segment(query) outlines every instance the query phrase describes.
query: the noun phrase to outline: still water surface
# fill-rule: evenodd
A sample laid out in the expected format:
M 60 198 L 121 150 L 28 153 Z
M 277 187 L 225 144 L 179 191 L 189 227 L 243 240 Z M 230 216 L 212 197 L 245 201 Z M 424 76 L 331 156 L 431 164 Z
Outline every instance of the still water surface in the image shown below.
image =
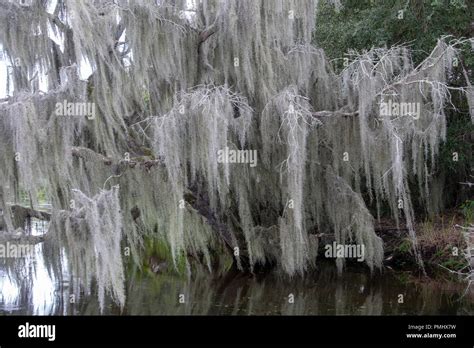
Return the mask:
M 339 276 L 333 264 L 322 264 L 319 270 L 302 278 L 285 279 L 273 274 L 251 276 L 232 271 L 218 278 L 204 271 L 196 272 L 190 278 L 176 275 L 162 274 L 154 275 L 130 274 L 126 283 L 127 302 L 122 310 L 109 301 L 102 314 L 145 315 L 367 315 L 402 315 L 407 314 L 422 315 L 474 315 L 474 290 L 466 291 L 466 283 L 443 279 L 420 279 L 386 269 L 383 274 L 371 275 L 362 271 L 349 270 Z M 88 315 L 101 314 L 98 301 L 94 293 L 84 294 L 70 285 L 65 269 L 63 280 L 56 279 L 47 272 L 42 255 L 42 245 L 35 245 L 35 254 L 18 265 L 16 274 L 23 272 L 20 281 L 12 279 L 5 268 L 0 268 L 0 315 Z M 75 296 L 73 304 L 70 296 L 73 292 Z M 180 298 L 186 302 L 180 304 Z

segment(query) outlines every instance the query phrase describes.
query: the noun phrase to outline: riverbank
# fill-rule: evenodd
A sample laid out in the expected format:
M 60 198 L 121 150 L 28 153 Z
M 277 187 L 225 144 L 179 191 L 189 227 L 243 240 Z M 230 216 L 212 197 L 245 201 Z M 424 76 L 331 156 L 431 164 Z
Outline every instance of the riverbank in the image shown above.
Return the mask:
M 452 210 L 423 222 L 417 223 L 415 227 L 417 235 L 418 248 L 422 257 L 428 275 L 433 275 L 439 273 L 440 269 L 449 270 L 456 272 L 466 268 L 469 265 L 464 253 L 467 247 L 465 240 L 460 229 L 456 227 L 457 225 L 464 226 L 467 222 L 463 215 L 459 211 Z M 408 236 L 408 231 L 403 225 L 398 228 L 387 228 L 387 221 L 384 221 L 378 225 L 379 231 L 379 236 L 384 240 L 384 252 L 385 256 L 384 265 L 391 267 L 397 270 L 413 270 L 418 268 L 414 255 L 412 239 Z

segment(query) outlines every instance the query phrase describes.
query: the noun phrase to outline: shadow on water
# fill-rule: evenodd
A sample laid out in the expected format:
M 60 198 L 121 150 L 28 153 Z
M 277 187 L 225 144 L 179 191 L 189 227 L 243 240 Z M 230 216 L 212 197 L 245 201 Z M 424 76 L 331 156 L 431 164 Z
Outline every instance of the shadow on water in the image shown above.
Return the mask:
M 466 284 L 448 280 L 419 279 L 400 272 L 385 271 L 374 275 L 358 270 L 348 270 L 339 276 L 333 264 L 320 262 L 320 269 L 306 276 L 287 279 L 275 274 L 253 275 L 231 272 L 217 278 L 205 271 L 198 270 L 190 277 L 166 274 L 151 275 L 138 273 L 130 274 L 126 283 L 127 301 L 122 311 L 109 300 L 102 314 L 145 315 L 403 315 L 407 314 L 422 315 L 474 315 L 474 295 L 472 290 L 466 293 Z M 65 269 L 62 279 L 55 279 L 46 266 L 42 251 L 42 244 L 38 244 L 30 257 L 0 263 L 0 315 L 86 315 L 101 314 L 97 297 L 94 293 L 86 294 L 72 288 Z
M 129 286 L 129 299 L 123 314 L 151 314 L 186 315 L 190 314 L 205 315 L 358 315 L 449 314 L 457 315 L 474 313 L 474 300 L 471 293 L 464 296 L 465 284 L 453 282 L 421 281 L 411 281 L 392 273 L 374 276 L 364 272 L 349 271 L 338 277 L 337 270 L 332 265 L 326 264 L 318 271 L 303 278 L 286 279 L 270 274 L 260 277 L 237 274 L 218 279 L 211 279 L 209 275 L 198 273 L 189 280 L 181 280 L 168 276 L 156 276 L 156 279 L 143 279 Z M 179 304 L 179 294 L 184 294 L 185 304 Z M 403 295 L 403 303 L 399 303 L 399 294 Z

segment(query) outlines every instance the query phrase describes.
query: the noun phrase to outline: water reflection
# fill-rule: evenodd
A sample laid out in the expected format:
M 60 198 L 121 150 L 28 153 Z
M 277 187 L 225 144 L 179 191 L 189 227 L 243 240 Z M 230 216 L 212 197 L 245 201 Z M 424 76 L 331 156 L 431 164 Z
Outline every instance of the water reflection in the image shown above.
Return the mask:
M 63 296 L 57 292 L 57 281 L 52 274 L 48 272 L 43 255 L 43 243 L 32 246 L 32 253 L 20 258 L 5 258 L 0 260 L 0 313 L 5 314 L 14 314 L 19 313 L 39 315 L 47 315 L 53 313 L 59 313 L 57 307 L 60 302 L 59 299 Z M 30 230 L 32 235 L 42 235 L 47 228 L 47 224 L 38 220 L 32 220 Z
M 237 272 L 230 272 L 224 276 L 217 278 L 202 270 L 196 270 L 191 277 L 165 274 L 157 275 L 145 275 L 139 272 L 130 272 L 127 284 L 127 304 L 122 310 L 108 301 L 103 314 L 144 315 L 348 315 L 390 315 L 395 314 L 474 315 L 474 295 L 472 291 L 463 296 L 466 284 L 446 280 L 434 281 L 409 280 L 403 273 L 386 272 L 382 275 L 372 275 L 358 271 L 348 271 L 339 277 L 333 264 L 321 264 L 321 269 L 303 278 L 285 279 L 273 274 L 248 276 Z M 85 295 L 78 289 L 73 289 L 66 270 L 62 272 L 62 279 L 55 279 L 48 271 L 43 258 L 42 244 L 37 244 L 33 256 L 0 264 L 0 314 L 71 315 L 87 315 L 100 314 L 98 300 L 94 293 Z M 180 295 L 184 295 L 184 303 L 180 303 Z M 399 303 L 399 295 L 403 295 L 403 303 Z

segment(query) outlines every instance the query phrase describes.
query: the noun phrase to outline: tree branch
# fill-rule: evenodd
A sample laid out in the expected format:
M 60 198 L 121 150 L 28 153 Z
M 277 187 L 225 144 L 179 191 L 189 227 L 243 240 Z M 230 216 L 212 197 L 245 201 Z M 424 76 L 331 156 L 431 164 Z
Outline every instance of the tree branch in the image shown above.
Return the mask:
M 208 61 L 207 56 L 204 51 L 204 47 L 203 45 L 209 37 L 211 37 L 216 31 L 217 16 L 213 24 L 209 26 L 205 29 L 199 33 L 198 50 L 198 79 L 200 79 L 202 74 L 202 70 L 203 68 L 209 71 L 213 71 L 214 70 L 212 66 Z
M 199 45 L 203 44 L 206 40 L 216 32 L 216 22 L 214 22 L 214 23 L 199 33 Z
M 106 165 L 128 165 L 131 169 L 137 166 L 142 168 L 148 170 L 155 166 L 159 165 L 163 165 L 162 160 L 158 159 L 143 159 L 148 158 L 147 156 L 130 158 L 130 160 L 120 159 L 113 159 L 98 153 L 88 148 L 80 147 L 72 147 L 71 150 L 73 156 L 86 160 L 92 161 L 101 162 Z
M 189 193 L 185 195 L 185 199 L 195 211 L 205 218 L 210 226 L 221 239 L 229 250 L 233 251 L 236 246 L 231 234 L 226 225 L 220 222 L 217 214 L 211 209 L 209 199 L 205 194 L 200 193 L 196 187 L 188 187 Z M 89 160 L 102 162 L 106 165 L 113 165 L 128 164 L 128 166 L 132 168 L 138 166 L 148 170 L 154 166 L 164 164 L 161 160 L 138 161 L 134 160 L 127 161 L 123 160 L 114 160 L 109 157 L 101 155 L 90 149 L 82 147 L 73 147 L 72 150 L 73 155 L 84 160 Z M 139 216 L 139 211 L 136 211 L 134 207 L 131 213 L 135 216 Z M 243 255 L 245 262 L 245 256 Z
M 358 111 L 350 112 L 346 112 L 344 107 L 339 110 L 333 111 L 328 111 L 326 110 L 314 112 L 312 114 L 313 117 L 319 119 L 323 119 L 327 117 L 351 117 L 358 116 Z
M 11 211 L 14 216 L 20 216 L 28 218 L 35 218 L 46 221 L 49 221 L 51 217 L 51 214 L 47 212 L 44 212 L 30 208 L 24 207 L 20 205 L 11 205 L 10 207 Z
M 0 243 L 13 242 L 17 243 L 36 244 L 43 242 L 44 242 L 47 236 L 48 232 L 42 235 L 28 235 L 23 232 L 24 233 L 0 233 Z

